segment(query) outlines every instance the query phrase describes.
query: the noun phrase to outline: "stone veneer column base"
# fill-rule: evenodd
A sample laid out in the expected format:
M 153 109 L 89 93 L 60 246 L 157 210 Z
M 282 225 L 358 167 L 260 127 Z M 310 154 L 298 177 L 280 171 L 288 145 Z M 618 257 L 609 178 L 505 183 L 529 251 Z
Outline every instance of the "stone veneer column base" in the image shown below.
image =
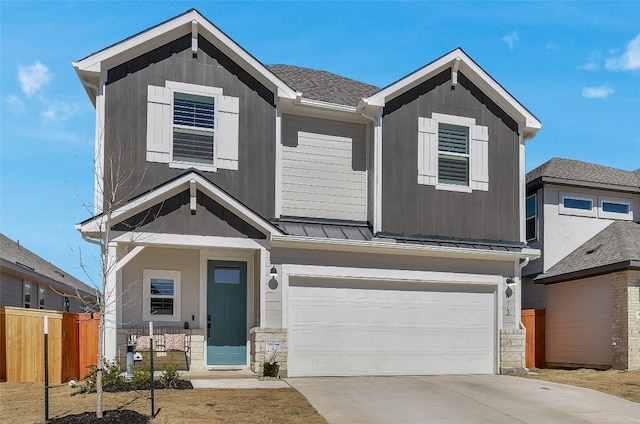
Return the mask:
M 500 330 L 500 374 L 513 375 L 521 375 L 525 373 L 526 330 L 522 329 L 515 330 Z
M 640 368 L 640 270 L 626 270 L 612 273 L 612 286 L 613 294 L 612 301 L 613 319 L 612 326 L 613 334 L 612 357 L 612 368 L 623 370 L 636 370 Z
M 288 354 L 287 337 L 287 328 L 282 328 L 253 327 L 250 331 L 250 344 L 251 350 L 250 354 L 251 370 L 256 374 L 263 375 L 263 366 L 265 358 L 265 352 L 266 340 L 277 340 L 281 343 L 275 359 L 279 366 L 279 377 L 287 377 L 287 358 Z

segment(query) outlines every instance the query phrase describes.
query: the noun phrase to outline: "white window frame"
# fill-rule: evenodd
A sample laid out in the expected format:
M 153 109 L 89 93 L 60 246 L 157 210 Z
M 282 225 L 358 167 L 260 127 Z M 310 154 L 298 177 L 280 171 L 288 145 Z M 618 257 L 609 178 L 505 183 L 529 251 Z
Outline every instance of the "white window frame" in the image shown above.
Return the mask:
M 147 134 L 146 157 L 147 161 L 168 164 L 170 168 L 187 169 L 195 168 L 202 171 L 215 172 L 219 169 L 232 170 L 238 170 L 239 142 L 239 97 L 225 96 L 222 88 L 184 83 L 167 80 L 164 87 L 149 85 L 147 95 Z M 209 164 L 175 159 L 173 153 L 173 136 L 174 128 L 192 129 L 198 131 L 204 131 L 213 133 L 213 163 Z M 204 129 L 179 125 L 174 124 L 175 93 L 213 98 L 214 104 L 214 129 Z
M 23 280 L 22 292 L 23 306 L 25 308 L 31 308 L 33 304 L 33 289 L 34 285 L 32 282 Z M 29 302 L 26 301 L 26 289 L 28 285 L 29 291 Z
M 38 292 L 38 298 L 37 302 L 38 306 L 38 309 L 45 309 L 46 288 L 44 287 L 39 286 L 38 289 L 37 294 Z
M 538 216 L 537 212 L 538 204 L 537 194 L 535 193 L 527 197 L 525 203 L 525 233 L 526 241 L 533 241 L 538 240 Z M 526 236 L 527 221 L 531 219 L 535 220 L 534 221 L 534 237 L 530 238 Z M 535 199 L 534 200 L 535 205 L 534 209 L 534 213 L 532 217 L 527 216 L 527 211 L 526 202 L 531 198 Z
M 181 271 L 175 270 L 166 270 L 144 269 L 143 272 L 143 321 L 181 321 Z M 151 310 L 150 302 L 152 297 L 173 298 L 173 315 L 155 315 L 151 314 Z M 151 279 L 168 279 L 174 281 L 174 296 L 151 295 Z
M 598 196 L 598 214 L 599 218 L 611 219 L 620 220 L 633 220 L 633 213 L 631 201 L 630 199 L 621 198 L 605 196 Z M 626 205 L 628 208 L 628 212 L 624 213 L 612 212 L 604 211 L 604 203 L 612 203 Z
M 587 217 L 597 217 L 597 200 L 596 196 L 582 193 L 580 194 L 575 193 L 559 192 L 560 200 L 558 205 L 559 207 L 559 214 L 566 215 L 578 216 Z M 565 199 L 570 199 L 590 201 L 592 206 L 591 210 L 566 207 L 565 208 L 564 203 Z
M 169 166 L 173 168 L 185 169 L 194 168 L 212 172 L 217 171 L 217 156 L 216 152 L 217 148 L 218 110 L 219 95 L 222 95 L 222 88 L 195 85 L 170 81 L 166 81 L 166 88 L 171 89 L 171 125 L 170 138 L 171 142 L 170 157 L 170 162 Z M 207 164 L 199 162 L 191 162 L 183 160 L 178 160 L 174 158 L 173 134 L 175 128 L 182 129 L 193 129 L 198 131 L 209 132 L 213 134 L 213 160 L 211 164 Z M 185 94 L 203 97 L 212 98 L 214 102 L 214 129 L 204 129 L 180 125 L 174 123 L 175 104 L 175 94 Z
M 418 184 L 431 185 L 437 190 L 441 190 L 470 193 L 474 190 L 488 191 L 489 182 L 488 161 L 488 127 L 477 125 L 475 118 L 444 114 L 433 112 L 431 118 L 418 117 Z M 468 158 L 469 164 L 467 185 L 443 183 L 438 181 L 440 152 L 438 147 L 439 127 L 440 123 L 445 124 L 467 127 L 469 131 L 468 144 L 468 155 L 462 155 Z M 459 155 L 442 151 L 443 154 Z

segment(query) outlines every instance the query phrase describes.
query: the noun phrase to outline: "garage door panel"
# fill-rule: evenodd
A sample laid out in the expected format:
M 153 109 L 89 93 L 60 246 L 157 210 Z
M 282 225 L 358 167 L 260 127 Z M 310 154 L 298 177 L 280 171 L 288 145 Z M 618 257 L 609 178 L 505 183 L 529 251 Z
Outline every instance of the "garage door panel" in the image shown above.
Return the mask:
M 303 375 L 404 375 L 458 373 L 493 373 L 495 348 L 495 292 L 484 287 L 471 287 L 467 285 L 448 285 L 444 290 L 432 285 L 404 284 L 375 282 L 375 288 L 367 288 L 363 281 L 353 282 L 351 289 L 344 281 L 323 283 L 315 280 L 306 285 L 304 281 L 296 281 L 290 286 L 289 341 L 289 372 L 290 376 Z M 390 290 L 389 287 L 401 287 L 401 290 Z

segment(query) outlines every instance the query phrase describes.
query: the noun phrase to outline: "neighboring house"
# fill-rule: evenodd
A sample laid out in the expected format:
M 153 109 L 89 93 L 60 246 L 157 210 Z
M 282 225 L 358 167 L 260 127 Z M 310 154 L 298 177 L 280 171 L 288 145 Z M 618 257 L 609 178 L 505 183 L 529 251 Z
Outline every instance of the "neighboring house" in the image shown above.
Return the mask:
M 531 246 L 542 250 L 541 258 L 533 261 L 524 269 L 523 298 L 522 309 L 546 309 L 546 362 L 548 366 L 585 366 L 603 368 L 640 369 L 640 222 L 640 169 L 632 172 L 574 160 L 554 158 L 527 174 L 527 238 Z
M 279 341 L 278 363 L 289 376 L 330 375 L 373 375 L 518 372 L 524 367 L 524 331 L 520 327 L 520 265 L 540 253 L 526 246 L 524 228 L 525 168 L 524 145 L 542 126 L 537 119 L 459 48 L 382 89 L 322 71 L 282 65 L 264 66 L 195 10 L 190 11 L 75 62 L 74 67 L 96 109 L 97 193 L 96 215 L 76 227 L 87 237 L 103 237 L 109 228 L 108 259 L 114 270 L 107 279 L 107 305 L 106 356 L 122 359 L 128 333 L 152 320 L 155 327 L 191 328 L 191 368 L 249 367 L 259 373 L 264 359 L 265 339 Z M 127 177 L 117 191 L 111 187 L 119 174 Z
M 7 306 L 75 312 L 83 312 L 95 310 L 96 299 L 95 290 L 27 249 L 18 242 L 13 241 L 0 233 L 0 306 Z

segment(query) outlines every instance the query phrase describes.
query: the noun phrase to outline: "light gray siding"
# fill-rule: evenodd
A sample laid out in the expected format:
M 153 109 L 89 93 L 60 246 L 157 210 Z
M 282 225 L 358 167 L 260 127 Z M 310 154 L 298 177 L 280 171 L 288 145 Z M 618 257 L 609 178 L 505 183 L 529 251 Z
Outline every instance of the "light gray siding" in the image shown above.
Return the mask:
M 282 189 L 282 215 L 364 221 L 367 221 L 367 183 L 365 137 L 367 128 L 363 125 L 290 115 L 283 116 Z

